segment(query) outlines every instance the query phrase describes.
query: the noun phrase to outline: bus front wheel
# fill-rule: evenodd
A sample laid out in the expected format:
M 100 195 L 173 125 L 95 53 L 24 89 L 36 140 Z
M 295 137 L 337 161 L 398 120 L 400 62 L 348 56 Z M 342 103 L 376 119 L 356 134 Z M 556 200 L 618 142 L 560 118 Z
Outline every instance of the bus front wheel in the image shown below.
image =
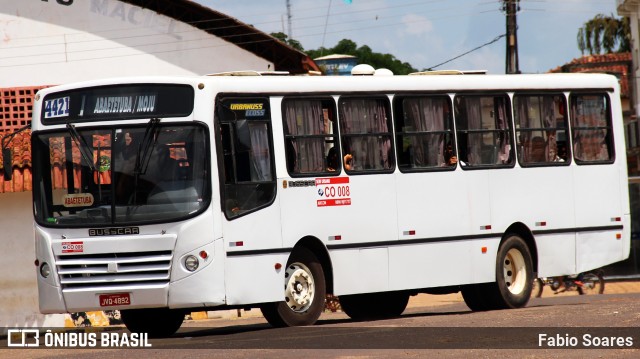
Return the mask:
M 182 310 L 173 310 L 166 308 L 153 308 L 149 309 L 143 309 L 121 310 L 121 318 L 127 329 L 133 333 L 148 333 L 150 338 L 159 338 L 171 336 L 179 329 L 183 322 L 185 314 Z
M 284 301 L 272 303 L 267 303 L 261 306 L 261 310 L 266 320 L 274 327 L 297 326 L 311 325 L 315 323 L 324 309 L 326 293 L 326 287 L 323 269 L 316 256 L 309 250 L 305 248 L 298 248 L 292 254 L 285 270 Z

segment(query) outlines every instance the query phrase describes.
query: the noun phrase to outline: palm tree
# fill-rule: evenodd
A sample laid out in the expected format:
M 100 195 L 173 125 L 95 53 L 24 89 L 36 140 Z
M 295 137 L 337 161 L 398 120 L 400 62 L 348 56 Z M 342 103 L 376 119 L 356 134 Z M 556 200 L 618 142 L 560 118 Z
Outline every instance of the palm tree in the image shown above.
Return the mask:
M 578 30 L 577 39 L 578 47 L 583 55 L 587 50 L 589 54 L 600 54 L 604 49 L 604 53 L 621 52 L 628 52 L 631 48 L 631 39 L 629 22 L 629 18 L 623 18 L 617 19 L 612 16 L 606 16 L 602 14 L 598 14 L 592 19 L 588 21 Z

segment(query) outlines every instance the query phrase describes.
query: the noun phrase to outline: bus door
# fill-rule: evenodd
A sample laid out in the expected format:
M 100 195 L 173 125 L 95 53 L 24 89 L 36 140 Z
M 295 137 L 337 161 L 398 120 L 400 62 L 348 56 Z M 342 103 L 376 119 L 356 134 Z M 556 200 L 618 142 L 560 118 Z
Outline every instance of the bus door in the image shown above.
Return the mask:
M 266 256 L 255 256 L 250 254 L 277 250 L 282 248 L 280 217 L 280 208 L 275 205 L 276 191 L 271 123 L 268 98 L 227 97 L 217 99 L 216 120 L 218 161 L 222 210 L 224 214 L 223 227 L 224 244 L 227 255 L 227 304 L 243 303 L 269 300 L 269 293 L 273 292 L 273 301 L 281 300 L 281 279 L 273 269 L 274 262 Z M 250 281 L 253 286 L 246 286 Z

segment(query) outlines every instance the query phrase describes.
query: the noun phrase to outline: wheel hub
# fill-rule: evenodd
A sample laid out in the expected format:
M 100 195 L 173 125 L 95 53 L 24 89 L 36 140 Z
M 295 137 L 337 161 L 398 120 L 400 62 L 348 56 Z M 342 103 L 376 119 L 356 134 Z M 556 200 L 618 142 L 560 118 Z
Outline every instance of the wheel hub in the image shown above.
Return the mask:
M 517 248 L 512 248 L 507 253 L 504 259 L 503 266 L 503 274 L 505 282 L 510 292 L 516 295 L 522 293 L 526 285 L 526 267 L 524 258 L 521 252 Z
M 303 312 L 309 309 L 313 301 L 315 290 L 315 283 L 310 271 L 304 264 L 298 263 L 294 263 L 289 265 L 285 273 L 285 301 L 291 310 L 295 312 Z

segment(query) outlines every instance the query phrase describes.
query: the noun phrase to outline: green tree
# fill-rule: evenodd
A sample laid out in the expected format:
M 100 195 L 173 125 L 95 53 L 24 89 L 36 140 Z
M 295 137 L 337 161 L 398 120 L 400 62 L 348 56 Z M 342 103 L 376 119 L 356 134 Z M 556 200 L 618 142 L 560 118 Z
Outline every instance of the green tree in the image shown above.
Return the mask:
M 271 33 L 270 35 L 276 38 L 282 42 L 302 52 L 304 52 L 304 48 L 300 42 L 294 39 L 289 39 L 287 35 L 282 32 L 278 32 L 276 33 Z
M 404 75 L 413 72 L 417 72 L 418 70 L 412 67 L 409 63 L 400 61 L 391 54 L 387 54 L 374 52 L 369 46 L 365 45 L 358 47 L 356 43 L 348 39 L 342 39 L 337 45 L 332 48 L 326 48 L 322 47 L 315 50 L 307 50 L 306 53 L 313 59 L 331 54 L 338 54 L 351 55 L 357 57 L 359 63 L 369 64 L 375 68 L 387 68 L 397 75 Z
M 577 39 L 578 48 L 584 56 L 585 50 L 590 54 L 595 54 L 619 52 L 629 52 L 631 49 L 631 35 L 630 31 L 629 18 L 616 18 L 612 15 L 606 16 L 602 14 L 598 14 L 592 19 L 588 21 L 578 30 Z

